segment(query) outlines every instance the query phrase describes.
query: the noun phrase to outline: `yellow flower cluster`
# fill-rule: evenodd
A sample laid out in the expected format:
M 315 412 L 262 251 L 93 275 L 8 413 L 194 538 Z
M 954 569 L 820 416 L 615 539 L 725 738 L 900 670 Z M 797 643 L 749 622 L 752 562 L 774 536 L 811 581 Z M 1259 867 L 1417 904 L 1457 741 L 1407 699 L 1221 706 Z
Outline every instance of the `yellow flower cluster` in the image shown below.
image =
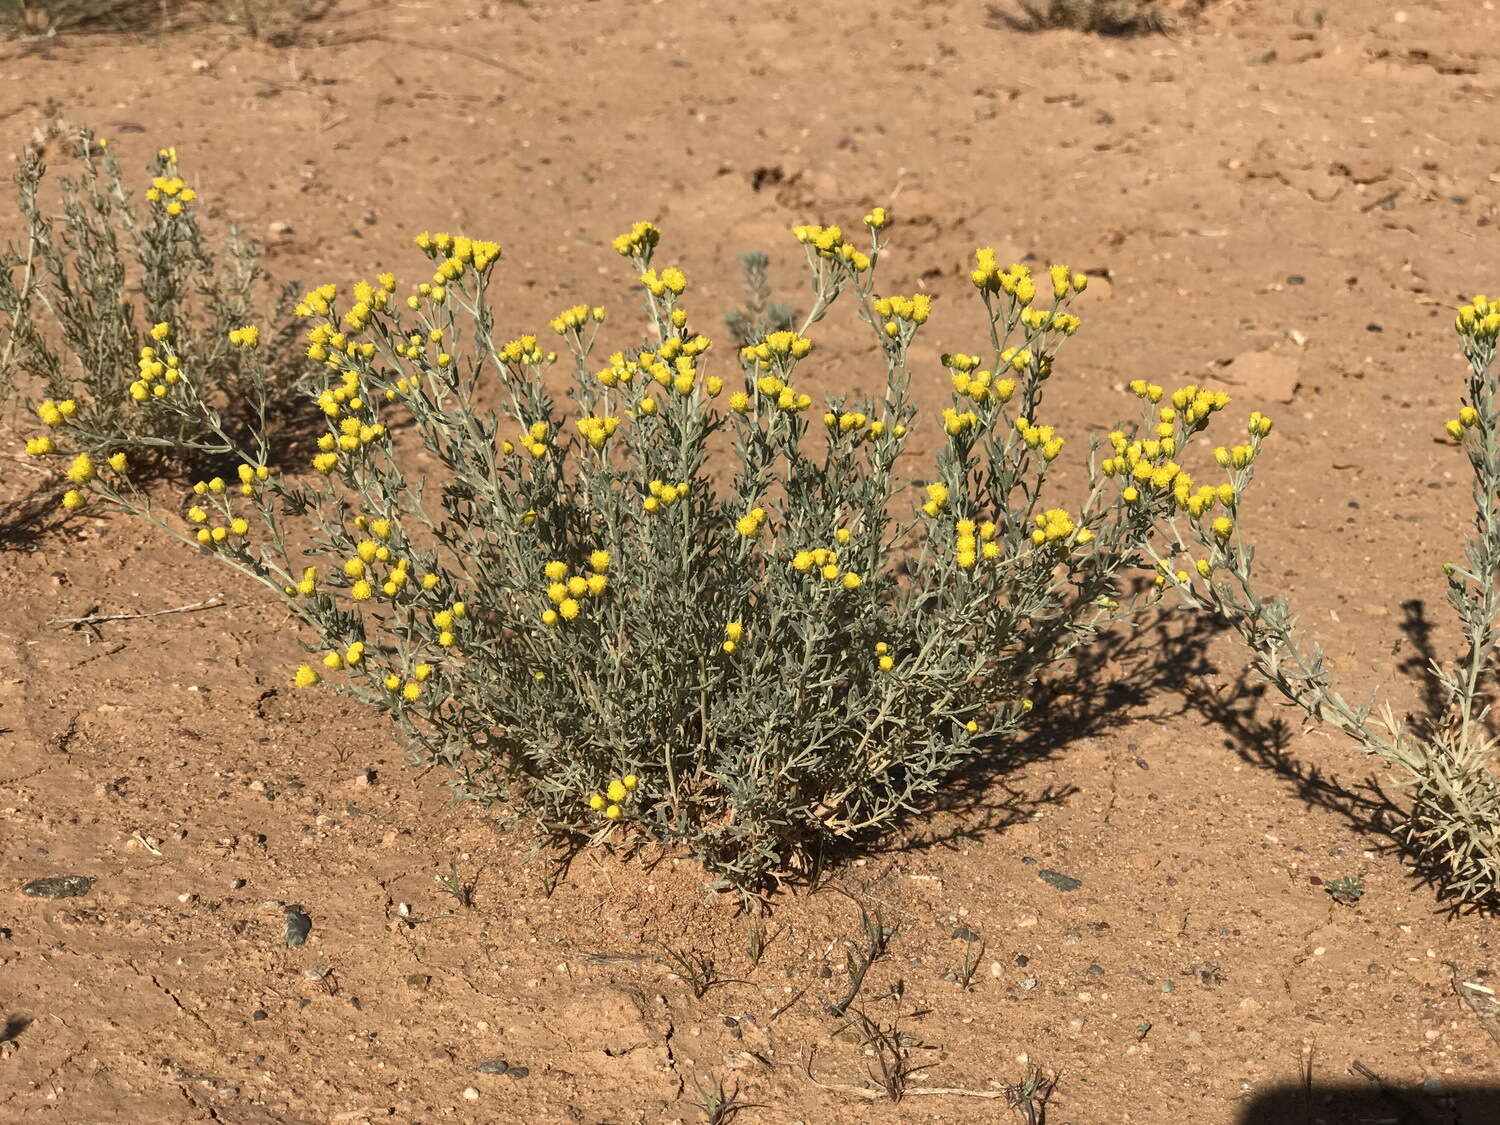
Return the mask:
M 883 329 L 886 335 L 893 338 L 900 335 L 903 322 L 912 325 L 922 325 L 930 317 L 932 298 L 925 294 L 918 294 L 909 298 L 900 296 L 881 298 L 873 302 L 874 312 L 884 320 Z
M 889 645 L 884 641 L 875 643 L 874 650 L 878 659 L 878 665 L 881 671 L 889 672 L 894 668 L 895 660 L 890 654 Z
M 306 318 L 331 315 L 333 302 L 337 295 L 337 287 L 330 282 L 309 291 L 295 307 L 295 312 L 299 317 Z
M 844 239 L 841 227 L 835 226 L 799 225 L 793 228 L 793 233 L 799 243 L 806 245 L 820 258 L 845 262 L 857 272 L 864 272 L 870 268 L 871 260 L 868 255 L 860 251 Z M 866 223 L 873 229 L 880 229 L 874 223 Z M 876 213 L 872 212 L 867 218 L 874 218 Z
M 1457 418 L 1449 421 L 1444 425 L 1447 433 L 1456 440 L 1461 440 L 1466 430 L 1470 429 L 1477 425 L 1480 417 L 1478 410 L 1471 406 L 1466 406 L 1461 409 Z
M 354 303 L 343 319 L 344 326 L 352 332 L 362 331 L 370 323 L 375 311 L 387 309 L 396 283 L 394 275 L 385 273 L 379 280 L 379 287 L 362 280 L 353 286 Z M 370 358 L 374 351 L 370 345 L 365 345 L 369 350 L 362 353 L 365 358 Z M 348 355 L 356 354 L 349 350 Z
M 260 341 L 260 329 L 254 325 L 247 325 L 240 328 L 229 330 L 228 339 L 232 345 L 245 350 L 253 350 L 257 348 Z
M 960 412 L 952 408 L 945 408 L 942 413 L 944 431 L 950 436 L 959 436 L 976 427 L 979 422 L 978 415 L 972 411 Z
M 615 238 L 612 244 L 617 253 L 624 257 L 648 257 L 660 241 L 660 229 L 648 222 L 637 222 L 632 225 L 631 231 Z
M 1058 332 L 1068 338 L 1075 334 L 1081 324 L 1080 319 L 1074 315 L 1036 308 L 1029 308 L 1022 311 L 1019 319 L 1022 324 L 1034 333 L 1050 330 Z
M 1236 445 L 1229 448 L 1221 446 L 1214 449 L 1214 456 L 1217 463 L 1223 467 L 1242 468 L 1251 464 L 1255 457 L 1257 451 L 1253 445 Z
M 735 528 L 738 534 L 747 539 L 753 539 L 759 534 L 767 518 L 766 510 L 758 506 L 736 520 Z
M 926 486 L 926 492 L 928 499 L 921 509 L 928 517 L 936 517 L 946 505 L 950 494 L 947 485 L 941 482 L 934 482 Z
M 413 240 L 432 260 L 442 259 L 433 278 L 434 284 L 440 286 L 447 282 L 461 277 L 466 267 L 472 266 L 477 273 L 483 274 L 501 255 L 501 248 L 497 243 L 441 233 L 422 232 Z
M 607 785 L 603 794 L 595 793 L 587 797 L 587 804 L 592 811 L 600 812 L 609 820 L 618 820 L 622 816 L 623 810 L 621 806 L 638 787 L 639 779 L 635 774 L 629 774 L 620 778 L 612 780 Z
M 779 409 L 788 412 L 804 411 L 813 404 L 811 396 L 805 393 L 799 393 L 773 375 L 766 375 L 757 380 L 755 386 L 758 393 L 764 398 L 774 402 Z
M 74 459 L 66 473 L 66 478 L 71 482 L 77 484 L 86 484 L 96 477 L 96 469 L 90 456 L 86 453 L 81 453 Z
M 580 331 L 588 322 L 601 323 L 605 320 L 605 310 L 601 307 L 591 307 L 584 305 L 577 305 L 565 310 L 548 323 L 557 335 L 563 335 L 570 331 Z
M 812 341 L 792 331 L 777 331 L 769 334 L 759 343 L 743 347 L 739 352 L 742 362 L 764 371 L 775 369 L 785 372 L 796 361 L 808 355 L 813 347 Z
M 733 621 L 726 624 L 724 629 L 725 639 L 721 646 L 723 652 L 733 655 L 744 634 L 744 628 L 742 623 L 738 621 Z
M 955 549 L 957 565 L 963 569 L 973 569 L 981 553 L 986 560 L 998 559 L 1001 550 L 1000 545 L 994 541 L 997 530 L 995 523 L 987 521 L 977 526 L 972 519 L 961 519 L 955 522 Z
M 39 420 L 49 427 L 56 427 L 76 418 L 78 411 L 78 405 L 75 400 L 67 399 L 57 402 L 51 399 L 45 399 L 37 406 L 37 413 Z
M 1058 456 L 1065 443 L 1063 439 L 1054 435 L 1053 426 L 1036 426 L 1026 417 L 1018 417 L 1014 423 L 1015 429 L 1029 448 L 1040 448 L 1045 461 L 1050 462 Z
M 875 207 L 863 217 L 863 223 L 873 231 L 879 231 L 888 226 L 891 220 L 889 210 L 884 207 Z
M 1150 383 L 1141 379 L 1131 380 L 1127 387 L 1131 393 L 1154 404 L 1159 403 L 1164 393 L 1164 389 L 1159 385 Z
M 1060 301 L 1070 294 L 1084 291 L 1089 283 L 1086 275 L 1079 273 L 1071 273 L 1067 266 L 1055 264 L 1049 267 L 1049 275 L 1052 282 L 1054 298 Z
M 995 252 L 992 248 L 983 248 L 975 251 L 976 264 L 970 275 L 972 284 L 983 293 L 990 294 L 1003 292 L 1019 301 L 1022 306 L 1030 305 L 1036 294 L 1036 288 L 1029 268 L 1022 264 L 1017 263 L 1002 271 L 997 264 Z
M 555 353 L 544 353 L 538 348 L 536 335 L 524 335 L 505 344 L 496 355 L 498 361 L 508 366 L 530 365 L 535 366 L 555 361 Z
M 547 455 L 549 450 L 546 441 L 550 429 L 548 423 L 539 421 L 531 424 L 527 430 L 523 431 L 518 442 L 534 459 L 539 460 Z M 503 441 L 501 450 L 508 456 L 516 448 L 510 441 Z
M 668 267 L 659 273 L 654 269 L 647 270 L 639 278 L 640 283 L 655 297 L 662 297 L 670 292 L 674 297 L 683 293 L 687 285 L 686 277 L 681 270 L 675 267 Z
M 249 464 L 240 464 L 237 469 L 237 476 L 241 483 L 241 494 L 248 497 L 254 495 L 256 484 L 268 480 L 272 470 L 266 465 L 253 466 Z
M 873 440 L 882 437 L 887 431 L 887 424 L 882 421 L 872 421 L 864 413 L 855 411 L 840 413 L 826 412 L 823 417 L 824 424 L 831 430 L 835 430 L 844 435 L 853 435 L 852 441 L 856 444 L 866 436 Z M 904 435 L 905 427 L 896 427 L 902 432 L 896 436 Z M 735 405 L 732 398 L 731 406 Z
M 952 383 L 955 393 L 962 397 L 967 397 L 980 406 L 993 400 L 1003 403 L 1009 402 L 1016 389 L 1015 381 L 1008 378 L 995 380 L 990 370 L 977 370 L 981 361 L 979 357 L 959 353 L 940 357 L 943 365 L 953 372 Z
M 1075 536 L 1073 541 L 1081 545 L 1092 541 L 1094 535 L 1088 528 L 1076 529 L 1069 513 L 1062 509 L 1049 509 L 1036 515 L 1034 519 L 1037 526 L 1031 533 L 1031 541 L 1038 546 L 1066 540 L 1071 536 Z
M 383 685 L 389 692 L 397 693 L 407 702 L 416 702 L 424 693 L 424 685 L 435 670 L 431 664 L 422 662 L 412 666 L 407 678 L 393 671 L 384 677 Z
M 1248 432 L 1253 436 L 1264 437 L 1270 433 L 1273 425 L 1272 420 L 1267 416 L 1258 411 L 1253 411 L 1249 417 L 1248 426 Z
M 176 216 L 182 214 L 185 205 L 196 201 L 197 195 L 195 190 L 187 186 L 181 178 L 176 176 L 169 177 L 157 176 L 144 194 L 147 200 L 154 203 L 164 203 L 164 209 L 169 215 Z
M 863 583 L 862 577 L 853 571 L 841 571 L 837 563 L 837 553 L 827 548 L 818 548 L 813 550 L 803 550 L 796 553 L 791 562 L 792 569 L 804 574 L 816 571 L 825 582 L 839 582 L 844 589 L 851 590 L 859 588 Z
M 25 445 L 25 452 L 29 455 L 38 456 L 48 454 L 56 451 L 56 446 L 51 436 L 46 434 L 35 437 L 27 438 Z
M 607 441 L 615 432 L 619 424 L 618 417 L 587 417 L 576 420 L 575 424 L 593 449 L 602 449 Z
M 177 355 L 169 351 L 163 362 L 156 348 L 148 345 L 140 349 L 138 360 L 138 378 L 129 385 L 128 392 L 133 401 L 139 403 L 151 398 L 164 398 L 169 392 L 169 388 L 179 382 L 182 378 Z M 153 328 L 153 336 L 160 342 L 166 339 L 166 332 L 157 337 Z
M 600 384 L 607 387 L 626 386 L 641 372 L 641 365 L 636 361 L 627 359 L 623 352 L 615 352 L 609 358 L 609 366 L 597 372 L 596 377 Z
M 655 513 L 675 503 L 689 492 L 689 482 L 684 481 L 676 484 L 669 484 L 656 479 L 648 483 L 649 495 L 643 499 L 643 507 L 646 512 Z
M 542 624 L 553 628 L 561 621 L 571 621 L 579 616 L 582 599 L 601 596 L 609 587 L 607 572 L 612 558 L 607 551 L 600 549 L 592 552 L 589 558 L 590 574 L 571 574 L 568 565 L 560 560 L 549 561 L 543 569 L 548 582 L 545 595 L 555 608 L 546 609 L 541 616 Z
M 1500 298 L 1490 299 L 1483 295 L 1476 295 L 1472 301 L 1460 307 L 1455 322 L 1456 328 L 1460 335 L 1479 341 L 1494 341 L 1500 334 Z
M 331 453 L 336 449 L 351 453 L 357 451 L 386 436 L 388 429 L 381 423 L 365 424 L 356 416 L 351 415 L 341 419 L 338 425 L 339 434 L 325 434 L 320 436 L 317 442 L 318 447 L 323 454 Z

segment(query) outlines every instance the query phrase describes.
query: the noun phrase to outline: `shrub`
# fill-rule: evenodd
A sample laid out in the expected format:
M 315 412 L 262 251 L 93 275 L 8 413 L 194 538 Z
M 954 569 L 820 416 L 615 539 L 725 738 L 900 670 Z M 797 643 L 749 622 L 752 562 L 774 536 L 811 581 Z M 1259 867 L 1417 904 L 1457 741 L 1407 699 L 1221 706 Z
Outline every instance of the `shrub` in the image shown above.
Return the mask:
M 988 13 L 991 19 L 1012 29 L 1031 32 L 1055 29 L 1071 29 L 1094 34 L 1123 36 L 1161 30 L 1166 24 L 1161 4 L 1152 0 L 1014 0 L 1019 13 L 996 4 L 988 5 Z
M 199 482 L 182 519 L 162 512 L 132 483 L 125 460 L 74 460 L 68 502 L 136 512 L 273 591 L 316 638 L 295 682 L 309 687 L 323 680 L 392 718 L 419 761 L 448 766 L 462 796 L 509 803 L 553 838 L 601 844 L 653 841 L 690 848 L 721 884 L 751 894 L 813 867 L 828 848 L 878 833 L 926 804 L 955 766 L 1026 723 L 1033 685 L 1101 627 L 1158 594 L 1130 573 L 1177 507 L 1202 501 L 1175 458 L 1229 401 L 1224 394 L 1185 386 L 1162 408 L 1163 388 L 1139 384 L 1146 416 L 1112 434 L 1113 457 L 1089 455 L 1087 496 L 1071 511 L 1056 505 L 1047 476 L 1065 441 L 1040 419 L 1057 349 L 1080 324 L 1069 308 L 1088 280 L 1059 266 L 1039 278 L 980 249 L 971 278 L 986 314 L 986 354 L 942 357 L 953 391 L 935 464 L 923 468 L 913 501 L 896 470 L 914 426 L 909 349 L 932 311 L 929 296 L 877 296 L 874 280 L 890 217 L 878 208 L 865 217 L 858 248 L 838 227 L 798 226 L 811 281 L 810 310 L 795 330 L 768 331 L 716 365 L 709 340 L 691 329 L 682 271 L 657 265 L 658 229 L 642 222 L 614 242 L 644 289 L 646 339 L 603 356 L 604 309 L 578 304 L 552 320 L 556 352 L 534 335 L 500 338 L 489 296 L 499 246 L 441 233 L 417 238 L 435 273 L 402 299 L 394 276 L 308 292 L 297 310 L 312 322 L 306 353 L 327 372 L 316 400 L 327 427 L 307 478 L 283 476 L 265 461 L 265 441 L 244 449 L 237 477 Z M 837 394 L 815 407 L 812 330 L 841 300 L 850 303 L 876 339 L 886 374 L 880 395 Z M 393 432 L 405 426 L 440 468 L 413 472 L 393 448 Z M 571 408 L 562 412 L 548 390 L 553 365 L 571 369 Z M 175 325 L 149 346 L 170 366 L 177 346 Z M 166 396 L 190 410 L 200 401 L 189 377 Z
M 1445 428 L 1467 456 L 1472 472 L 1476 513 L 1463 564 L 1444 563 L 1448 600 L 1459 618 L 1467 648 L 1461 659 L 1448 667 L 1434 660 L 1427 670 L 1433 711 L 1414 725 L 1398 719 L 1387 705 L 1376 719 L 1371 708 L 1352 706 L 1334 687 L 1320 649 L 1297 634 L 1296 621 L 1284 599 L 1263 598 L 1253 579 L 1253 550 L 1242 543 L 1233 522 L 1194 520 L 1188 537 L 1203 555 L 1188 571 L 1171 560 L 1188 546 L 1178 537 L 1158 559 L 1162 571 L 1188 604 L 1214 612 L 1232 625 L 1248 647 L 1259 674 L 1314 719 L 1331 724 L 1400 771 L 1413 790 L 1402 835 L 1423 866 L 1460 902 L 1494 906 L 1500 899 L 1500 785 L 1491 766 L 1496 747 L 1488 714 L 1500 615 L 1500 511 L 1500 419 L 1497 415 L 1496 339 L 1500 329 L 1500 303 L 1481 296 L 1459 309 L 1456 328 L 1470 372 L 1460 412 Z M 1235 499 L 1251 482 L 1257 438 L 1250 446 L 1216 450 L 1217 461 L 1230 469 L 1230 492 Z M 1269 421 L 1252 422 L 1252 430 L 1269 431 Z
M 79 175 L 60 177 L 61 218 L 49 216 L 38 197 L 47 169 L 35 151 L 23 154 L 15 178 L 26 231 L 24 244 L 0 250 L 0 402 L 30 388 L 46 396 L 33 409 L 50 428 L 67 423 L 68 444 L 98 460 L 111 452 L 134 455 L 138 469 L 165 461 L 198 464 L 231 454 L 275 417 L 294 387 L 296 325 L 288 292 L 273 312 L 273 362 L 246 363 L 246 352 L 230 343 L 230 332 L 258 319 L 255 301 L 262 276 L 258 247 L 231 227 L 220 258 L 211 253 L 199 227 L 197 192 L 180 177 L 175 148 L 161 151 L 149 169 L 153 177 L 142 207 L 134 202 L 106 145 L 85 134 L 78 136 Z M 162 333 L 170 323 L 173 334 L 171 353 L 141 347 L 142 333 Z M 44 434 L 28 446 L 44 453 L 52 439 Z

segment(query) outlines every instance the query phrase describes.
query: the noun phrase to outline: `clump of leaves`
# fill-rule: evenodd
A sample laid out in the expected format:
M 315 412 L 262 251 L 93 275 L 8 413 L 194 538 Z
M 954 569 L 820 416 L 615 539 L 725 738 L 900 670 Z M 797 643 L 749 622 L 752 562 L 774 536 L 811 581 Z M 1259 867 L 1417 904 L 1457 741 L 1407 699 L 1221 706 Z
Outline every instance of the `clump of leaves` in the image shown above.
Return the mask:
M 1346 876 L 1325 883 L 1325 889 L 1338 902 L 1346 904 L 1354 904 L 1364 895 L 1366 888 L 1361 876 Z

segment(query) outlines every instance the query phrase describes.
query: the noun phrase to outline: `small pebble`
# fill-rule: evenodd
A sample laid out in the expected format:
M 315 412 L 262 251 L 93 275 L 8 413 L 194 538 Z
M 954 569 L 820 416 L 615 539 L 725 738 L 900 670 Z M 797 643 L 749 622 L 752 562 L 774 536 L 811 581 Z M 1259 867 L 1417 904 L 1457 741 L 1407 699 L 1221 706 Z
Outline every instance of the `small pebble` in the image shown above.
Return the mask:
M 481 1095 L 477 1088 L 471 1086 L 464 1089 L 462 1093 L 463 1098 L 470 1101 L 477 1101 Z

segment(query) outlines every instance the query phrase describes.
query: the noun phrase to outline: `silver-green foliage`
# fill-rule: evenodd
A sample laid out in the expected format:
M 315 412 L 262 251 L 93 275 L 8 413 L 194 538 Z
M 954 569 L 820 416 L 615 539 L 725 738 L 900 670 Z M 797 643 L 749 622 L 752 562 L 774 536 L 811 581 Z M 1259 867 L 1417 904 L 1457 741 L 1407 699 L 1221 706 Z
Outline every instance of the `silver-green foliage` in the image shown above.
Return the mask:
M 227 455 L 234 446 L 216 428 L 245 439 L 256 429 L 265 429 L 292 394 L 299 365 L 288 292 L 272 303 L 274 361 L 251 363 L 229 342 L 228 331 L 259 319 L 267 311 L 257 302 L 264 277 L 258 245 L 230 227 L 221 252 L 212 251 L 200 228 L 197 195 L 184 185 L 165 195 L 157 184 L 182 184 L 173 150 L 158 153 L 148 170 L 154 181 L 143 203 L 131 194 L 110 151 L 86 133 L 76 136 L 77 172 L 59 177 L 55 209 L 41 198 L 47 168 L 35 150 L 22 153 L 15 175 L 24 240 L 0 249 L 0 403 L 27 392 L 77 404 L 69 429 L 69 444 L 98 458 L 113 450 L 190 463 Z M 178 361 L 192 376 L 198 404 L 186 408 L 179 397 L 132 399 L 144 332 L 160 321 L 173 324 Z M 212 427 L 205 422 L 205 410 L 217 420 Z
M 1081 507 L 1055 508 L 1047 475 L 1064 442 L 1038 420 L 1057 349 L 1079 324 L 1068 310 L 1087 279 L 1057 267 L 1048 280 L 981 250 L 973 277 L 989 327 L 985 356 L 945 355 L 955 405 L 944 411 L 937 461 L 901 473 L 915 420 L 911 347 L 932 308 L 926 296 L 879 298 L 874 281 L 887 216 L 866 217 L 867 250 L 856 249 L 838 228 L 798 228 L 810 276 L 810 310 L 796 331 L 773 332 L 719 361 L 687 323 L 681 271 L 653 267 L 658 232 L 645 223 L 616 242 L 645 288 L 647 335 L 606 358 L 595 355 L 604 312 L 578 305 L 552 322 L 572 384 L 566 411 L 555 400 L 557 356 L 529 337 L 498 338 L 489 294 L 497 246 L 442 235 L 419 238 L 438 273 L 403 303 L 389 274 L 342 297 L 329 285 L 308 294 L 299 310 L 314 321 L 308 353 L 328 370 L 317 400 L 327 427 L 311 476 L 264 474 L 268 440 L 242 447 L 244 484 L 200 483 L 188 523 L 162 515 L 126 476 L 92 478 L 93 500 L 143 514 L 273 590 L 316 637 L 299 683 L 324 679 L 392 718 L 421 762 L 446 765 L 461 795 L 511 805 L 550 836 L 603 844 L 651 840 L 690 850 L 721 883 L 750 893 L 809 870 L 832 848 L 873 837 L 928 807 L 960 762 L 1004 742 L 1026 721 L 1036 680 L 1112 619 L 1131 613 L 1141 549 L 1175 510 L 1173 451 L 1186 448 L 1227 399 L 1188 389 L 1192 409 L 1147 419 L 1158 478 L 1125 489 L 1090 456 Z M 824 410 L 800 387 L 821 377 L 808 332 L 841 303 L 871 329 L 883 371 L 878 392 L 829 395 Z M 394 449 L 396 431 L 423 447 L 421 463 Z

